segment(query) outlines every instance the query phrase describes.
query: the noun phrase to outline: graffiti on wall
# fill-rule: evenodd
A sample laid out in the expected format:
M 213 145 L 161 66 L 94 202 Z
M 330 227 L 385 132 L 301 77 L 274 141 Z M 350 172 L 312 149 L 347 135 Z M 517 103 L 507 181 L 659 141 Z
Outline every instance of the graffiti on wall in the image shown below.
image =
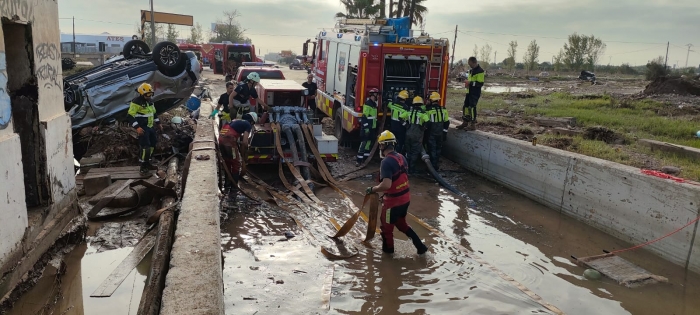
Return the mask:
M 38 67 L 36 73 L 37 78 L 41 81 L 44 81 L 44 88 L 51 89 L 54 85 L 61 90 L 62 86 L 58 79 L 59 72 L 57 68 L 58 61 L 60 58 L 57 46 L 53 43 L 41 43 L 35 47 L 35 52 Z
M 5 53 L 0 51 L 0 130 L 5 129 L 9 124 L 11 120 L 11 100 L 7 92 L 7 84 L 8 82 L 6 70 L 6 62 Z
M 0 15 L 12 19 L 16 18 L 20 20 L 29 21 L 34 21 L 34 8 L 36 5 L 36 1 L 24 0 L 2 0 L 0 3 Z

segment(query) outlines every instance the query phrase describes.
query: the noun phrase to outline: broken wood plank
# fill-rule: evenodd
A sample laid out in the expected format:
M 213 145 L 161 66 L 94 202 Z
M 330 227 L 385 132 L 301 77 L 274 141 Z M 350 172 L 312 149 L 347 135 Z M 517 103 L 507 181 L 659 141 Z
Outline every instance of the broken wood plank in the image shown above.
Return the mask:
M 92 168 L 87 172 L 90 173 L 111 173 L 115 172 L 132 171 L 139 171 L 140 166 L 126 166 L 124 167 L 119 167 L 99 168 Z
M 323 287 L 323 291 L 322 302 L 323 300 L 322 309 L 330 310 L 330 304 L 332 292 L 332 287 L 335 269 L 335 265 L 331 265 L 327 270 L 325 276 Z
M 548 127 L 561 127 L 576 126 L 576 117 L 561 117 L 557 118 L 543 117 L 538 117 L 534 119 L 538 125 Z
M 178 181 L 177 170 L 178 172 L 178 159 L 173 157 L 170 161 L 167 172 L 165 183 L 165 188 L 171 188 L 175 187 Z
M 583 133 L 583 132 L 578 130 L 574 130 L 565 128 L 554 128 L 550 130 L 551 133 L 557 135 L 577 136 L 584 134 Z
M 112 183 L 111 174 L 91 174 L 85 177 L 84 176 L 83 184 L 85 191 L 86 196 L 93 196 L 98 194 L 105 189 L 109 187 Z
M 112 272 L 90 296 L 93 297 L 110 297 L 132 271 L 151 250 L 155 244 L 156 234 L 156 229 L 153 229 L 146 234 L 139 242 L 130 253 Z
M 123 190 L 127 187 L 132 183 L 132 180 L 129 180 L 125 182 L 120 187 L 111 194 L 103 199 L 89 211 L 88 216 L 87 214 L 88 219 L 92 219 L 93 218 L 110 202 Z
M 659 150 L 659 151 L 672 153 L 687 157 L 694 158 L 700 158 L 700 149 L 695 148 L 691 147 L 673 144 L 672 143 L 664 142 L 648 139 L 639 139 L 638 143 L 649 147 L 653 150 Z
M 152 175 L 147 174 L 145 175 L 140 174 L 140 166 L 128 166 L 126 167 L 98 168 L 93 168 L 88 171 L 86 176 L 92 176 L 100 174 L 110 174 L 113 181 L 119 180 L 136 179 L 143 179 L 150 178 Z

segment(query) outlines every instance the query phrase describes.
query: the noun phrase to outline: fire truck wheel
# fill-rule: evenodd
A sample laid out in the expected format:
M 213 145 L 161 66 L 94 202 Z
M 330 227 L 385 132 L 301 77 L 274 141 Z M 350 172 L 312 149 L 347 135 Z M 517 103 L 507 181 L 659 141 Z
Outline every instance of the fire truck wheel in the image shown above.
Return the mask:
M 343 129 L 342 124 L 343 123 L 342 118 L 342 108 L 338 108 L 334 111 L 336 112 L 334 120 L 334 136 L 338 139 L 338 143 L 341 143 L 348 138 L 348 132 Z

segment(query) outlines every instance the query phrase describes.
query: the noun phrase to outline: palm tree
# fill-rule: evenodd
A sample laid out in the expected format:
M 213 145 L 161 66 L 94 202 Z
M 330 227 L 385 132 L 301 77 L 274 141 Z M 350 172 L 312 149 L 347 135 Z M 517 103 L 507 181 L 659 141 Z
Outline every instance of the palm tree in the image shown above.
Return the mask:
M 392 14 L 397 17 L 406 16 L 411 16 L 411 8 L 413 5 L 413 19 L 412 17 L 413 24 L 418 25 L 422 24 L 425 17 L 428 12 L 427 7 L 423 3 L 427 0 L 399 0 L 399 5 L 397 10 Z M 403 2 L 406 2 L 405 7 Z
M 373 0 L 341 0 L 341 3 L 346 7 L 346 13 L 338 12 L 335 17 L 348 18 L 372 18 L 377 16 L 380 12 L 381 4 L 375 4 Z

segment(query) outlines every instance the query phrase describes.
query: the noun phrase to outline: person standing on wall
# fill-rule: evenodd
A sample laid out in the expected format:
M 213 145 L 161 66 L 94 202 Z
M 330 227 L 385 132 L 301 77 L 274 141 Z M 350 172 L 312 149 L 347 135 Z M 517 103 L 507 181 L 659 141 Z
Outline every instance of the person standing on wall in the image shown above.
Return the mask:
M 156 166 L 151 164 L 150 160 L 157 142 L 157 137 L 153 126 L 157 126 L 160 131 L 162 131 L 162 126 L 156 114 L 156 109 L 152 100 L 154 95 L 154 91 L 151 85 L 147 83 L 143 83 L 136 89 L 139 95 L 132 100 L 129 108 L 127 118 L 132 127 L 137 131 L 140 148 L 139 158 L 141 162 L 140 171 L 141 175 L 147 175 L 152 170 L 157 170 Z
M 375 88 L 373 88 L 368 91 L 369 96 L 362 108 L 363 115 L 360 118 L 360 138 L 361 142 L 358 151 L 356 163 L 356 167 L 359 167 L 363 162 L 369 158 L 371 148 L 374 137 L 376 137 L 377 119 L 378 114 L 377 107 L 378 95 L 379 91 Z
M 307 81 L 302 84 L 302 86 L 306 88 L 309 92 L 309 93 L 306 99 L 307 99 L 307 104 L 308 108 L 312 109 L 315 114 L 316 110 L 316 94 L 318 89 L 317 85 L 314 81 L 313 83 L 313 78 L 314 78 L 312 74 L 307 75 Z
M 236 119 L 229 123 L 224 125 L 220 133 L 218 140 L 222 157 L 234 180 L 238 181 L 242 175 L 242 159 L 241 152 L 247 151 L 247 141 L 254 125 L 258 120 L 257 114 L 254 111 L 243 115 L 242 119 Z M 227 178 L 226 187 L 230 184 Z M 239 148 L 242 144 L 243 148 Z
M 423 110 L 424 102 L 420 95 L 413 98 L 411 110 L 403 114 L 400 118 L 404 119 L 407 126 L 405 148 L 407 154 L 408 164 L 408 174 L 412 175 L 416 173 L 416 167 L 421 157 L 423 149 L 422 143 L 425 129 L 424 125 L 427 120 L 425 113 Z
M 229 98 L 234 90 L 235 86 L 232 82 L 226 82 L 226 93 L 222 94 L 219 99 L 217 103 L 218 105 L 216 109 L 211 113 L 210 118 L 214 118 L 219 111 L 223 106 L 223 110 L 221 112 L 220 124 L 219 129 L 220 129 L 225 125 L 232 121 L 231 117 L 231 113 L 229 105 Z
M 466 127 L 470 130 L 476 130 L 477 108 L 477 104 L 481 95 L 481 91 L 484 84 L 484 79 L 485 75 L 484 71 L 477 62 L 476 57 L 470 57 L 468 60 L 468 64 L 471 69 L 466 82 L 467 88 L 467 93 L 465 97 L 463 108 L 463 123 L 456 128 L 461 129 Z
M 379 149 L 382 160 L 380 168 L 380 183 L 375 186 L 366 188 L 366 194 L 378 193 L 383 192 L 382 202 L 382 209 L 380 217 L 381 225 L 382 249 L 384 253 L 390 254 L 394 254 L 394 246 L 393 231 L 395 226 L 402 232 L 409 237 L 416 248 L 419 255 L 424 254 L 428 249 L 415 232 L 406 222 L 406 218 L 410 202 L 409 181 L 407 174 L 407 162 L 405 157 L 395 151 L 396 139 L 395 135 L 389 131 L 384 131 L 378 138 Z
M 394 134 L 397 140 L 395 151 L 402 154 L 405 153 L 404 148 L 406 132 L 406 128 L 404 125 L 404 120 L 399 117 L 410 110 L 406 102 L 409 97 L 409 91 L 403 90 L 398 93 L 397 102 L 390 102 L 388 105 L 389 110 L 391 111 L 391 119 L 392 119 L 390 127 L 391 132 Z
M 436 92 L 432 92 L 429 98 L 426 114 L 428 118 L 427 128 L 428 132 L 427 141 L 427 152 L 430 157 L 431 164 L 436 171 L 439 170 L 439 158 L 441 154 L 443 139 L 446 135 L 447 131 L 447 127 L 449 127 L 449 115 L 447 110 L 440 105 L 441 96 Z

